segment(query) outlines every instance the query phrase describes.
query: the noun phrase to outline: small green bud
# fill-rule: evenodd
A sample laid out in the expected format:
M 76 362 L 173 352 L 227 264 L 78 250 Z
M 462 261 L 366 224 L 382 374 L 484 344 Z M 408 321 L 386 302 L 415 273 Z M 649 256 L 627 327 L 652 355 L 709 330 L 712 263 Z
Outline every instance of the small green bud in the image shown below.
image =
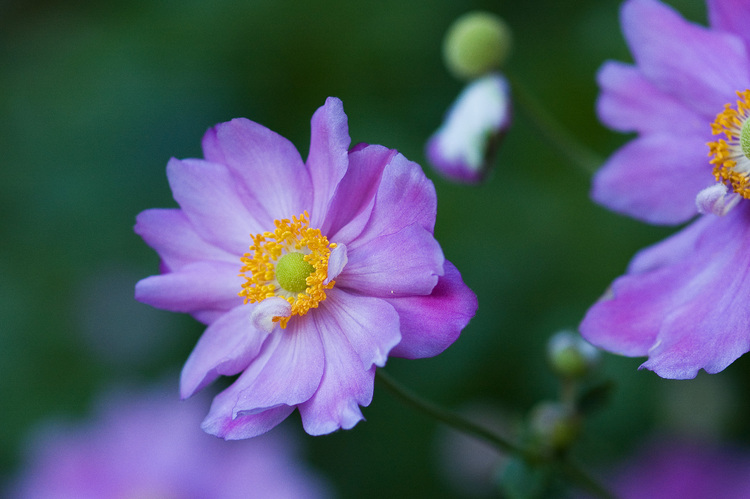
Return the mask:
M 529 430 L 534 443 L 538 446 L 539 450 L 545 453 L 557 453 L 563 451 L 571 446 L 579 436 L 581 428 L 581 422 L 579 416 L 571 409 L 565 405 L 557 402 L 541 402 L 532 409 L 529 422 Z
M 455 20 L 446 33 L 443 44 L 443 54 L 445 63 L 449 71 L 456 77 L 460 79 L 472 79 L 488 73 L 500 67 L 506 60 L 510 52 L 512 36 L 510 28 L 501 18 L 491 13 L 480 11 L 474 11 L 465 14 Z
M 550 338 L 547 348 L 548 359 L 552 369 L 558 376 L 568 379 L 580 379 L 588 375 L 600 364 L 600 354 L 598 350 L 580 337 L 577 333 L 570 331 L 560 331 Z
M 275 272 L 276 278 L 280 286 L 285 290 L 292 293 L 300 293 L 305 291 L 307 287 L 306 278 L 315 270 L 313 266 L 306 262 L 302 253 L 292 252 L 281 256 L 275 266 Z

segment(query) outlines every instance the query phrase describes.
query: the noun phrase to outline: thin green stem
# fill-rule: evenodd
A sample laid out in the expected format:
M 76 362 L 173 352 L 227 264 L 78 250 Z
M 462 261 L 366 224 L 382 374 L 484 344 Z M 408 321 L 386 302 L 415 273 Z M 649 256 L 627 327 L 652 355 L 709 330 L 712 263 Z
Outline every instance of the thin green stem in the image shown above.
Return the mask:
M 546 109 L 538 100 L 518 79 L 506 73 L 511 84 L 514 102 L 518 104 L 543 136 L 572 162 L 578 166 L 588 175 L 593 174 L 603 162 L 600 156 L 574 138 Z
M 474 436 L 490 443 L 504 452 L 523 455 L 523 450 L 495 433 L 431 402 L 424 399 L 396 381 L 381 369 L 376 371 L 376 377 L 383 385 L 404 402 L 434 418 L 460 431 Z
M 376 379 L 400 400 L 431 417 L 459 431 L 485 441 L 496 447 L 499 451 L 515 455 L 532 464 L 539 461 L 539 457 L 490 430 L 474 423 L 453 412 L 443 408 L 434 403 L 423 398 L 399 383 L 381 369 L 377 369 L 376 374 Z M 560 472 L 592 494 L 603 499 L 617 499 L 591 477 L 571 462 L 562 458 L 557 464 Z

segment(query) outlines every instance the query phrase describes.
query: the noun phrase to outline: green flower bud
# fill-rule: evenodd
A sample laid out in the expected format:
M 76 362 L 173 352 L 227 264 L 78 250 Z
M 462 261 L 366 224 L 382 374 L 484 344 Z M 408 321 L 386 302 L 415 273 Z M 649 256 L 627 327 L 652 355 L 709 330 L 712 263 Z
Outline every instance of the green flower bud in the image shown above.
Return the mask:
M 542 453 L 557 453 L 563 451 L 571 446 L 579 436 L 581 428 L 581 421 L 577 414 L 565 405 L 557 402 L 539 402 L 532 410 L 529 421 L 529 429 L 532 440 Z
M 553 371 L 560 377 L 570 379 L 580 379 L 588 375 L 599 365 L 601 352 L 583 339 L 578 334 L 571 331 L 561 331 L 550 338 L 547 348 L 548 360 Z
M 484 75 L 500 67 L 508 57 L 511 46 L 511 31 L 507 24 L 499 17 L 491 13 L 479 11 L 472 11 L 456 19 L 447 32 L 443 44 L 443 54 L 445 63 L 449 71 L 459 79 L 471 79 Z

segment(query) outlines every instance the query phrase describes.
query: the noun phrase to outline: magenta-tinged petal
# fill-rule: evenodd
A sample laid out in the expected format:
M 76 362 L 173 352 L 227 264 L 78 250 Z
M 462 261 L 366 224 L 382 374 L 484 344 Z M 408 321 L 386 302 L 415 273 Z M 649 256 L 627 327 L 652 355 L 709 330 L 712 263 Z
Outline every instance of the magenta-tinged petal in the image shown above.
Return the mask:
M 415 224 L 407 227 L 394 234 L 379 237 L 355 248 L 348 247 L 348 264 L 337 279 L 337 285 L 343 289 L 352 289 L 366 295 L 382 297 L 393 297 L 413 295 L 428 295 L 436 284 L 439 276 L 443 274 L 444 257 L 441 248 L 430 232 Z
M 392 348 L 398 344 L 401 339 L 401 334 L 399 330 L 399 315 L 390 304 L 381 299 L 355 295 L 333 288 L 327 292 L 327 299 L 320 304 L 321 310 L 320 314 L 326 317 L 317 319 L 319 323 L 325 321 L 324 328 L 329 329 L 328 322 L 334 321 L 336 327 L 343 331 L 349 342 L 360 358 L 362 369 L 367 370 L 374 366 L 383 367 Z
M 402 341 L 391 351 L 391 355 L 411 359 L 431 357 L 439 354 L 454 342 L 476 312 L 478 304 L 476 295 L 465 285 L 458 270 L 448 261 L 444 261 L 445 275 L 441 277 L 430 295 L 389 299 L 387 300 L 396 310 L 400 318 Z
M 691 136 L 704 135 L 709 132 L 708 121 L 674 97 L 655 87 L 636 67 L 618 62 L 606 62 L 599 71 L 597 77 L 601 92 L 597 102 L 597 112 L 601 121 L 611 128 L 625 132 L 635 131 L 645 133 L 667 131 L 676 135 L 687 134 Z
M 240 180 L 249 197 L 259 203 L 259 208 L 268 215 L 267 221 L 271 223 L 274 219 L 291 218 L 309 208 L 312 200 L 312 192 L 309 174 L 296 148 L 286 139 L 261 125 L 246 119 L 239 118 L 216 126 L 206 132 L 202 142 L 204 154 L 207 160 L 226 165 L 230 168 L 236 179 Z M 254 208 L 253 213 L 262 221 L 264 220 Z M 273 228 L 272 224 L 263 230 L 269 230 Z
M 750 255 L 746 250 L 750 237 L 750 207 L 741 205 L 724 217 L 707 216 L 655 248 L 646 250 L 635 267 L 645 270 L 640 273 L 626 275 L 616 280 L 609 294 L 590 309 L 580 328 L 583 335 L 595 345 L 626 355 L 648 355 L 649 359 L 642 365 L 663 377 L 681 379 L 693 378 L 701 368 L 710 373 L 721 371 L 750 348 L 750 311 L 743 301 L 750 291 Z M 675 250 L 672 259 L 668 253 L 670 249 Z
M 208 243 L 197 234 L 181 210 L 175 209 L 150 209 L 142 212 L 137 216 L 134 231 L 143 238 L 146 243 L 157 251 L 162 260 L 169 270 L 174 271 L 179 269 L 188 264 L 198 260 L 210 260 L 232 262 L 237 261 L 237 257 L 215 246 Z
M 708 16 L 711 26 L 718 29 L 730 32 L 740 37 L 744 40 L 746 47 L 750 47 L 750 34 L 747 27 L 750 26 L 750 4 L 745 0 L 707 0 Z
M 219 247 L 232 254 L 236 254 L 238 262 L 240 256 L 245 253 L 252 242 L 250 235 L 265 231 L 269 227 L 258 222 L 257 213 L 250 213 L 243 203 L 238 187 L 229 170 L 223 165 L 200 160 L 183 160 L 171 159 L 167 167 L 167 174 L 174 197 L 198 234 L 208 242 Z
M 269 409 L 259 413 L 232 417 L 232 409 L 236 403 L 237 393 L 231 386 L 214 398 L 209 413 L 204 420 L 201 427 L 205 432 L 228 440 L 246 439 L 258 436 L 271 430 L 289 416 L 293 412 L 294 407 L 283 405 Z
M 223 315 L 209 326 L 204 332 L 183 367 L 180 384 L 181 398 L 187 398 L 213 381 L 220 375 L 231 376 L 243 371 L 257 355 L 269 333 L 252 327 L 250 318 L 254 308 L 253 304 L 238 306 Z
M 311 125 L 311 141 L 307 164 L 313 187 L 313 200 L 310 224 L 314 227 L 320 227 L 328 210 L 328 206 L 334 194 L 336 187 L 346 172 L 348 164 L 348 150 L 351 140 L 349 136 L 347 118 L 343 108 L 343 103 L 337 98 L 329 97 L 323 106 L 314 113 Z
M 369 221 L 362 232 L 355 240 L 351 242 L 350 249 L 371 239 L 384 235 L 394 233 L 411 224 L 418 224 L 430 232 L 434 231 L 437 206 L 437 200 L 434 186 L 431 181 L 427 178 L 419 165 L 406 159 L 403 155 L 399 154 L 393 157 L 384 170 Z
M 373 396 L 375 367 L 368 370 L 362 368 L 362 360 L 349 341 L 346 332 L 342 331 L 340 324 L 328 314 L 320 314 L 316 320 L 316 326 L 319 330 L 325 352 L 325 369 L 320 385 L 315 393 L 309 400 L 298 406 L 305 431 L 311 435 L 320 435 L 332 432 L 340 428 L 350 429 L 363 419 L 359 406 L 368 406 Z
M 597 202 L 615 211 L 655 224 L 674 224 L 686 221 L 697 213 L 695 202 L 696 195 L 704 188 L 715 183 L 707 157 L 706 139 L 700 136 L 676 136 L 660 134 L 651 134 L 628 143 L 615 153 L 595 176 L 591 196 Z
M 321 342 L 310 314 L 291 321 L 286 329 L 277 328 L 264 344 L 257 356 L 235 382 L 237 393 L 237 402 L 233 410 L 233 416 L 256 413 L 281 405 L 295 406 L 309 399 L 318 387 L 323 373 L 325 359 Z
M 658 88 L 675 96 L 688 106 L 707 117 L 712 118 L 723 109 L 724 104 L 735 99 L 735 92 L 749 87 L 748 60 L 744 43 L 735 36 L 722 32 L 714 31 L 687 22 L 673 9 L 655 0 L 630 0 L 622 7 L 622 22 L 623 30 L 636 62 L 642 71 Z
M 229 310 L 243 303 L 242 299 L 236 294 L 241 290 L 242 278 L 237 276 L 238 266 L 226 262 L 206 261 L 198 261 L 182 267 L 179 271 L 150 277 L 143 279 L 136 284 L 135 296 L 137 300 L 159 308 L 177 312 L 184 312 L 189 313 L 204 310 Z
M 397 151 L 376 145 L 368 145 L 360 144 L 351 150 L 349 154 L 349 167 L 346 174 L 339 184 L 330 205 L 326 219 L 321 227 L 322 232 L 328 235 L 330 240 L 334 242 L 347 244 L 360 234 L 370 217 L 383 171 L 396 155 Z
M 740 499 L 750 497 L 750 455 L 746 449 L 736 445 L 719 446 L 717 441 L 702 432 L 685 432 L 675 439 L 675 435 L 663 434 L 653 437 L 622 465 L 617 466 L 617 471 L 609 475 L 613 477 L 606 486 L 618 497 L 625 499 Z M 707 411 L 711 408 L 697 407 L 698 411 Z M 701 402 L 692 399 L 692 407 Z M 684 414 L 689 418 L 693 414 Z

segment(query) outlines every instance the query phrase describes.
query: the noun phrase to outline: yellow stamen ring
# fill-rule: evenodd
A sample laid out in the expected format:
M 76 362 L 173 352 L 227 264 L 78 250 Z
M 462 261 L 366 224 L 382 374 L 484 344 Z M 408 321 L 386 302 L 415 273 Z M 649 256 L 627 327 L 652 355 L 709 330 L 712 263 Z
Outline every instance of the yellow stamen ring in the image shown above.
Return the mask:
M 718 182 L 722 182 L 728 187 L 745 198 L 750 199 L 750 146 L 750 128 L 747 124 L 750 113 L 750 90 L 736 93 L 740 99 L 736 103 L 736 109 L 732 108 L 730 104 L 726 104 L 724 110 L 718 114 L 715 121 L 711 124 L 712 134 L 717 135 L 723 133 L 726 139 L 721 139 L 708 143 L 709 149 L 710 162 L 713 166 L 713 174 Z
M 246 278 L 238 295 L 244 297 L 245 303 L 256 303 L 268 298 L 277 296 L 285 299 L 291 304 L 291 315 L 287 317 L 273 317 L 284 329 L 292 315 L 304 315 L 326 298 L 325 290 L 333 288 L 335 281 L 324 284 L 328 273 L 328 263 L 331 250 L 337 246 L 320 233 L 320 229 L 309 228 L 309 215 L 306 211 L 297 218 L 274 220 L 275 231 L 251 236 L 253 240 L 249 253 L 244 254 L 241 260 L 243 264 L 239 275 Z M 278 268 L 279 261 L 286 256 L 297 253 L 303 257 L 293 256 L 282 263 L 282 269 Z M 306 286 L 302 292 L 300 283 L 303 278 Z M 281 271 L 285 275 L 277 276 L 277 271 Z M 287 289 L 280 284 L 278 276 Z

